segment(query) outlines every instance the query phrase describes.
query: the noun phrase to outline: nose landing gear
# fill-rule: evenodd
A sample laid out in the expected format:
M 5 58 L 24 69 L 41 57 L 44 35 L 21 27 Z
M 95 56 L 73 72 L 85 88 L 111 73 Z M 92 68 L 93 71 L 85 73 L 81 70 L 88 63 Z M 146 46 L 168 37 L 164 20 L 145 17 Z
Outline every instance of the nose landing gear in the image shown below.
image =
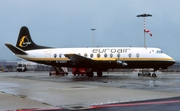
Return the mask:
M 150 70 L 148 69 L 142 69 L 142 73 L 138 73 L 138 76 L 142 76 L 151 77 L 157 77 L 156 73 L 154 72 L 157 70 L 153 70 L 155 71 L 151 74 Z

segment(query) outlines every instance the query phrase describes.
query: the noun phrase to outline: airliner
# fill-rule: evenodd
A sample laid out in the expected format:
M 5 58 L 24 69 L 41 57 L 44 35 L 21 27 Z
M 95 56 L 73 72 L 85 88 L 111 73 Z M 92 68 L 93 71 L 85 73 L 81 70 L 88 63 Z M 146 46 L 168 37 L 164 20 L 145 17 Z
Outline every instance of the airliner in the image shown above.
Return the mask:
M 45 46 L 37 45 L 32 39 L 30 35 L 29 30 L 26 26 L 22 26 L 20 30 L 16 45 L 16 46 L 11 45 L 13 44 L 5 43 L 5 44 L 15 55 L 23 59 L 34 62 L 47 65 L 51 65 L 57 72 L 56 68 L 60 67 L 79 68 L 83 68 L 86 70 L 87 74 L 85 74 L 89 77 L 93 77 L 94 76 L 94 72 L 97 72 L 97 76 L 101 77 L 104 74 L 101 72 L 105 72 L 111 69 L 128 69 L 137 68 L 141 69 L 146 68 L 153 68 L 154 72 L 160 69 L 167 69 L 167 67 L 172 65 L 176 62 L 173 58 L 166 54 L 162 52 L 162 50 L 158 48 L 140 47 L 106 47 L 72 48 L 57 48 Z

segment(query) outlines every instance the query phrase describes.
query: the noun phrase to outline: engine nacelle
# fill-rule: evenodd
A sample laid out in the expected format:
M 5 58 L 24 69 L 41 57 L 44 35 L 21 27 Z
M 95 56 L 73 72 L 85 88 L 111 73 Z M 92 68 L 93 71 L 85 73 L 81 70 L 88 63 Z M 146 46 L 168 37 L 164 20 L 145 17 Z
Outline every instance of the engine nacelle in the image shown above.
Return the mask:
M 123 61 L 122 66 L 127 66 L 128 64 L 124 62 Z
M 117 59 L 117 64 L 122 64 L 122 61 L 118 60 Z

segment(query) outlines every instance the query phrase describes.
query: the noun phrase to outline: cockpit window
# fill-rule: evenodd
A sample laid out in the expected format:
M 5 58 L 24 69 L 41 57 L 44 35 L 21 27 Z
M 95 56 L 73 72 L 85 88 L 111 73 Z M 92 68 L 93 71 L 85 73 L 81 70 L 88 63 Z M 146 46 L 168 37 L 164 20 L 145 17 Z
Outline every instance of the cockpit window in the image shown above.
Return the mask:
M 157 53 L 158 54 L 162 54 L 163 52 L 161 50 L 157 50 L 156 54 Z

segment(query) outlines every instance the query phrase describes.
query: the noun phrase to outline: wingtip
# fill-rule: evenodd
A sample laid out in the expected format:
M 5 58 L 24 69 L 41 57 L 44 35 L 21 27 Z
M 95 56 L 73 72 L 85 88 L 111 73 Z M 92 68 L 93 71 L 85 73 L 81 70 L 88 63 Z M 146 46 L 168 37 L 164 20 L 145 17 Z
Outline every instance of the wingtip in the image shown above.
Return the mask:
M 9 43 L 7 43 L 3 44 L 7 46 L 13 45 Z
M 18 54 L 27 55 L 26 51 L 25 53 L 24 50 L 21 49 L 12 45 L 13 44 L 6 43 L 5 44 L 14 54 Z
M 10 47 L 14 46 L 13 45 L 9 43 L 5 43 L 4 45 L 9 48 Z

